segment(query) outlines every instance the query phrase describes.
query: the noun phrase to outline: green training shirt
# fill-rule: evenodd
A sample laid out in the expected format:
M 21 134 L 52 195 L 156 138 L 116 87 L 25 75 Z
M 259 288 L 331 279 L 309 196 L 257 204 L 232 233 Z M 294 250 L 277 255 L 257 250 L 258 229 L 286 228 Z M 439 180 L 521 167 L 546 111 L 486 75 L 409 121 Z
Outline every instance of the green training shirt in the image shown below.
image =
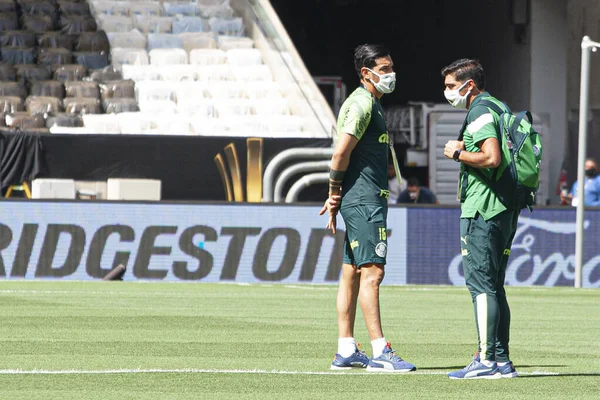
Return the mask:
M 343 104 L 338 117 L 337 128 L 338 135 L 349 134 L 357 138 L 358 142 L 351 155 L 349 165 L 342 184 L 342 206 L 348 206 L 360 204 L 380 205 L 387 207 L 387 197 L 389 197 L 387 172 L 389 135 L 388 136 L 384 112 L 379 100 L 361 85 L 350 95 Z
M 504 104 L 486 92 L 484 92 L 473 99 L 467 118 L 467 124 L 463 139 L 466 151 L 471 152 L 480 152 L 480 148 L 476 145 L 485 139 L 492 138 L 498 138 L 499 122 L 499 117 L 496 113 L 491 111 L 487 107 L 477 104 L 483 99 L 491 101 L 504 108 Z M 495 194 L 477 175 L 470 173 L 468 176 L 468 181 L 465 200 L 461 205 L 461 218 L 474 218 L 478 211 L 486 221 L 507 209 Z M 484 168 L 479 170 L 489 179 L 492 179 L 495 169 Z M 461 178 L 459 184 L 459 196 L 462 183 L 462 178 L 465 168 L 472 169 L 461 163 Z

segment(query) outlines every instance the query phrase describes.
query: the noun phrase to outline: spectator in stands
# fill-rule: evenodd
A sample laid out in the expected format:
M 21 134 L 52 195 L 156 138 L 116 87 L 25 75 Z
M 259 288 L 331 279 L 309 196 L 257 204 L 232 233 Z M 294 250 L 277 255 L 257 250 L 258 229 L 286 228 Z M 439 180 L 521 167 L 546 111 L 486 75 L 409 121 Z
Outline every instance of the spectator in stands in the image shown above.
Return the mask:
M 412 176 L 408 181 L 406 190 L 401 193 L 398 198 L 398 203 L 402 203 L 429 204 L 439 204 L 435 195 L 431 190 L 426 187 L 421 187 L 418 179 Z
M 402 175 L 399 183 L 393 163 L 390 157 L 388 164 L 388 168 L 387 172 L 388 176 L 388 189 L 389 191 L 388 204 L 397 204 L 400 193 L 407 188 L 406 179 Z
M 600 177 L 598 174 L 598 169 L 597 162 L 592 158 L 587 158 L 585 162 L 585 180 L 584 184 L 585 200 L 585 206 L 600 206 Z M 566 204 L 570 204 L 575 207 L 579 202 L 577 197 L 577 192 L 578 182 L 576 181 L 573 185 L 570 194 L 561 193 L 561 201 Z

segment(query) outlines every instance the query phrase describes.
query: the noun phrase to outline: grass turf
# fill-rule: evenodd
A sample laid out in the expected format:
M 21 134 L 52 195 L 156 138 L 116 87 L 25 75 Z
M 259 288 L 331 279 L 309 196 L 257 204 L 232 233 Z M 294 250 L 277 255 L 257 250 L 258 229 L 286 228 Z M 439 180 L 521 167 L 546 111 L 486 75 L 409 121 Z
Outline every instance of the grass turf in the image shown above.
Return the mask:
M 330 286 L 289 286 L 95 282 L 25 282 L 3 281 L 0 287 L 0 399 L 328 399 L 336 397 L 391 399 L 478 399 L 492 396 L 504 399 L 537 399 L 546 398 L 597 399 L 600 386 L 600 347 L 598 343 L 600 290 L 576 290 L 568 288 L 508 288 L 513 318 L 511 348 L 512 358 L 519 372 L 528 374 L 517 379 L 450 381 L 443 373 L 466 365 L 475 349 L 476 339 L 471 299 L 465 288 L 439 287 L 382 287 L 382 316 L 386 337 L 400 354 L 419 368 L 419 375 L 359 374 L 327 375 L 206 372 L 161 372 L 97 374 L 8 374 L 11 370 L 90 371 L 138 369 L 179 370 L 183 369 L 327 372 L 336 349 L 337 336 L 335 306 L 336 287 Z M 370 354 L 369 340 L 359 311 L 357 319 L 356 337 Z

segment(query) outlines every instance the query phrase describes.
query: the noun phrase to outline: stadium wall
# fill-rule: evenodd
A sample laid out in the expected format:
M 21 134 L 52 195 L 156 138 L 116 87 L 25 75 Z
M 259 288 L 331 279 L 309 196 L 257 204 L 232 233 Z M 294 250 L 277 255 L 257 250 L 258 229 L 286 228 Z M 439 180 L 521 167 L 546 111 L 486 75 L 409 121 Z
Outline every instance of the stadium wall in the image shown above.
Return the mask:
M 42 279 L 99 280 L 120 263 L 126 266 L 125 280 L 142 280 L 298 284 L 302 283 L 333 284 L 339 280 L 344 232 L 343 220 L 338 221 L 339 234 L 334 237 L 325 229 L 325 218 L 318 216 L 319 205 L 178 204 L 158 203 L 5 201 L 0 211 L 0 276 L 4 279 Z M 459 209 L 434 207 L 391 207 L 388 216 L 388 263 L 385 284 L 440 284 L 463 285 L 458 229 Z M 575 210 L 546 208 L 523 213 L 514 243 L 506 278 L 508 285 L 568 286 L 573 284 L 575 227 Z M 600 287 L 600 252 L 597 239 L 600 233 L 600 209 L 587 210 L 583 287 Z

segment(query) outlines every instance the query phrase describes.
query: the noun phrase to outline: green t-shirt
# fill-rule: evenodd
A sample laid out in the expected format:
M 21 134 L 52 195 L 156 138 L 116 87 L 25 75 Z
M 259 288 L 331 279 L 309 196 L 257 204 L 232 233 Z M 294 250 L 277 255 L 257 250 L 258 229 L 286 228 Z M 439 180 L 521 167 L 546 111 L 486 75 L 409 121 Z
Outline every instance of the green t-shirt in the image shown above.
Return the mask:
M 338 135 L 349 134 L 354 136 L 359 140 L 351 155 L 349 165 L 342 184 L 342 207 L 360 204 L 382 205 L 387 208 L 387 197 L 389 197 L 387 170 L 389 137 L 387 131 L 383 108 L 378 99 L 362 86 L 354 91 L 346 100 L 342 106 L 338 118 L 337 129 Z
M 491 111 L 487 107 L 477 104 L 483 99 L 491 101 L 504 108 L 504 104 L 489 94 L 489 93 L 485 92 L 477 96 L 472 103 L 467 118 L 467 125 L 463 138 L 466 151 L 471 152 L 480 152 L 479 143 L 485 139 L 492 138 L 498 138 L 499 122 L 499 117 L 496 113 Z M 487 220 L 506 210 L 506 208 L 495 194 L 476 174 L 470 173 L 468 176 L 468 181 L 465 200 L 461 205 L 461 218 L 471 218 L 475 217 L 476 213 L 480 213 L 485 220 Z M 492 175 L 497 170 L 493 169 L 484 168 L 479 170 L 489 179 L 492 179 Z M 462 182 L 462 178 L 465 168 L 472 169 L 461 163 L 461 178 L 459 184 L 459 195 Z

